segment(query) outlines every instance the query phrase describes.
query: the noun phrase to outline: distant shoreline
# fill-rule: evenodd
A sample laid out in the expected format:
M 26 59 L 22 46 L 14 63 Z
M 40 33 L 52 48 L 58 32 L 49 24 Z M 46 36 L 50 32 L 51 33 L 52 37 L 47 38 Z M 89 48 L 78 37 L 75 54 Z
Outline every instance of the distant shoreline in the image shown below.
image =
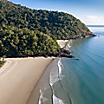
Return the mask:
M 104 25 L 86 25 L 89 27 L 104 27 Z

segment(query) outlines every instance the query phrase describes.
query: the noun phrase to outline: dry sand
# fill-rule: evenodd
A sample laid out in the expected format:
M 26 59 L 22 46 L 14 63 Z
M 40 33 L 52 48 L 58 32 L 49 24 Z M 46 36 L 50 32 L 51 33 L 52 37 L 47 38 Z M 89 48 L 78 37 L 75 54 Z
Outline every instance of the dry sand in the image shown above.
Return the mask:
M 22 58 L 14 59 L 6 59 L 7 61 L 5 65 L 0 69 L 0 104 L 27 104 L 27 102 L 32 92 L 36 85 L 46 68 L 52 60 L 54 58 L 47 58 L 40 57 L 36 58 L 26 58 L 20 59 Z M 34 104 L 36 104 L 35 101 Z

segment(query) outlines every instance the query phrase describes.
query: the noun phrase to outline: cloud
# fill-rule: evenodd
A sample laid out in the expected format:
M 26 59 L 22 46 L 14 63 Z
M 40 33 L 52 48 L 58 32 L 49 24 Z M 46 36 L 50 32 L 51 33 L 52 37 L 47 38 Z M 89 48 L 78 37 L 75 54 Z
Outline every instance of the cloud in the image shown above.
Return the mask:
M 91 15 L 89 16 L 83 17 L 82 20 L 83 22 L 89 25 L 104 25 L 104 17 L 102 16 L 97 16 Z

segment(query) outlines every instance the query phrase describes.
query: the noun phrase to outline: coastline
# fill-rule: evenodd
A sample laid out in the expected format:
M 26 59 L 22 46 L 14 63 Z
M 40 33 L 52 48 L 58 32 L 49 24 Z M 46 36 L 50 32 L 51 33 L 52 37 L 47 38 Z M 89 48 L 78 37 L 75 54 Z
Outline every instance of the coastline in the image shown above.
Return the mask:
M 60 47 L 60 48 L 63 48 L 66 47 L 67 45 L 70 44 L 70 42 L 71 40 L 57 40 L 57 42 Z M 70 46 L 70 45 L 69 46 Z
M 41 57 L 37 57 L 35 58 L 25 58 L 19 59 L 21 58 L 15 59 L 17 58 L 10 59 L 12 58 L 8 59 L 4 59 L 6 60 L 6 62 L 2 68 L 0 68 L 0 104 L 27 104 L 27 100 L 31 93 L 34 87 L 35 86 L 36 86 L 40 78 L 46 69 L 47 66 L 52 62 L 53 58 L 49 57 L 47 58 Z
M 35 104 L 33 103 L 38 104 L 39 102 L 39 100 L 42 95 L 41 96 L 42 91 L 46 86 L 50 88 L 49 82 L 50 78 L 50 72 L 51 70 L 55 71 L 59 60 L 59 58 L 51 57 L 46 58 L 42 57 L 30 57 L 26 58 L 7 58 L 5 59 L 6 63 L 0 68 L 0 84 L 1 88 L 0 90 L 0 94 L 2 94 L 2 96 L 0 96 L 0 103 L 3 104 Z M 60 44 L 59 45 L 65 46 L 70 40 L 61 40 Z M 11 86 L 9 85 L 11 82 Z M 36 70 L 34 69 L 37 68 Z M 42 90 L 40 90 L 41 88 Z M 52 96 L 51 94 L 50 96 Z
M 62 68 L 61 59 L 63 58 L 58 57 L 56 58 L 55 58 L 53 62 L 49 64 L 49 65 L 45 71 L 45 72 L 39 81 L 36 88 L 32 94 L 31 93 L 31 98 L 27 104 L 35 104 L 33 103 L 39 104 L 43 103 L 43 104 L 52 102 L 55 103 L 57 102 L 57 104 L 61 104 L 60 103 L 64 104 L 62 100 L 55 96 L 54 91 L 52 86 L 58 81 L 62 79 L 61 78 L 64 76 L 61 76 L 63 68 L 62 70 L 61 66 Z M 72 41 L 68 40 L 58 40 L 58 43 L 61 48 L 65 48 L 68 49 L 72 46 L 70 45 Z M 38 91 L 37 97 L 36 95 L 35 95 L 37 91 Z M 47 93 L 47 89 L 49 93 L 50 91 L 50 93 L 51 94 Z M 44 95 L 46 93 L 49 95 Z
M 45 71 L 45 72 L 39 81 L 36 87 L 32 93 L 29 100 L 27 104 L 67 104 L 65 103 L 66 101 L 70 102 L 70 104 L 72 103 L 71 98 L 68 94 L 67 96 L 67 94 L 66 90 L 65 90 L 62 82 L 61 81 L 63 78 L 64 77 L 63 72 L 64 68 L 62 63 L 61 58 L 56 58 L 47 68 Z M 60 92 L 57 94 L 56 89 L 53 88 L 58 87 L 59 87 L 59 90 Z M 59 86 L 61 83 L 61 91 L 60 91 L 60 87 Z M 61 92 L 62 95 L 59 95 L 60 93 Z M 64 99 L 60 99 L 63 97 L 64 97 Z M 58 86 L 56 85 L 59 84 Z M 62 93 L 63 91 L 63 95 Z
M 71 48 L 72 40 L 72 39 L 68 40 L 57 40 L 57 42 L 61 49 L 63 48 L 67 50 L 69 50 Z
M 59 68 L 58 63 L 59 62 L 61 58 L 56 57 L 47 67 L 46 69 L 40 78 L 36 86 L 32 91 L 28 100 L 26 104 L 41 104 L 41 100 L 42 102 L 43 100 L 44 93 L 47 89 L 51 89 L 49 91 L 50 93 L 48 97 L 50 98 L 45 98 L 44 98 L 48 103 L 52 102 L 52 95 L 54 97 L 52 93 L 52 89 L 50 88 L 51 86 L 50 82 L 50 78 L 51 72 L 56 73 L 54 72 L 59 73 L 61 73 L 61 70 L 57 69 Z M 58 43 L 60 47 L 64 48 L 67 43 L 68 47 L 65 48 L 69 48 L 72 46 L 68 45 L 70 41 L 71 40 L 58 40 L 61 42 Z M 46 100 L 48 99 L 48 101 Z
M 43 74 L 42 75 L 36 86 L 31 93 L 31 94 L 26 104 L 41 104 L 41 102 L 43 99 L 44 92 L 48 89 L 50 89 L 48 93 L 50 95 L 48 96 L 49 98 L 50 99 L 46 98 L 45 99 L 45 100 L 48 99 L 49 104 L 52 100 L 51 98 L 52 94 L 49 83 L 50 83 L 50 74 L 52 70 L 56 70 L 58 59 L 59 58 L 55 58 L 47 67 Z

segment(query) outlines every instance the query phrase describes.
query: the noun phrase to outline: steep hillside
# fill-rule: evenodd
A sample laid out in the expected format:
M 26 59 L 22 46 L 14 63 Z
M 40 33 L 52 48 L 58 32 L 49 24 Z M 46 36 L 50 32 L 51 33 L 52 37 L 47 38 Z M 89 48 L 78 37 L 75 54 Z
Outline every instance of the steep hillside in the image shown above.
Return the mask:
M 11 57 L 31 56 L 54 56 L 58 54 L 60 49 L 60 48 L 57 43 L 55 39 L 51 37 L 50 36 L 38 31 L 36 32 L 33 31 L 26 28 L 19 29 L 13 26 L 2 26 L 2 28 L 0 28 L 0 57 L 4 56 Z
M 1 1 L 0 4 L 0 21 L 1 25 L 5 25 L 3 24 L 9 25 L 13 25 L 17 27 L 18 28 L 27 28 L 34 31 L 38 31 L 37 30 L 49 35 L 54 36 L 58 39 L 68 39 L 78 37 L 83 37 L 90 34 L 90 32 L 88 28 L 78 19 L 77 19 L 73 16 L 69 14 L 61 12 L 54 11 L 38 10 L 33 10 L 23 6 L 14 4 L 10 2 L 5 0 L 5 2 Z
M 5 0 L 0 0 L 0 57 L 5 56 L 9 57 L 24 56 L 45 56 L 58 55 L 60 48 L 57 43 L 56 40 L 57 39 L 68 39 L 73 38 L 84 37 L 91 34 L 90 30 L 78 19 L 77 19 L 71 15 L 66 13 L 53 11 L 39 10 L 30 9 L 26 7 L 12 3 L 12 2 Z

